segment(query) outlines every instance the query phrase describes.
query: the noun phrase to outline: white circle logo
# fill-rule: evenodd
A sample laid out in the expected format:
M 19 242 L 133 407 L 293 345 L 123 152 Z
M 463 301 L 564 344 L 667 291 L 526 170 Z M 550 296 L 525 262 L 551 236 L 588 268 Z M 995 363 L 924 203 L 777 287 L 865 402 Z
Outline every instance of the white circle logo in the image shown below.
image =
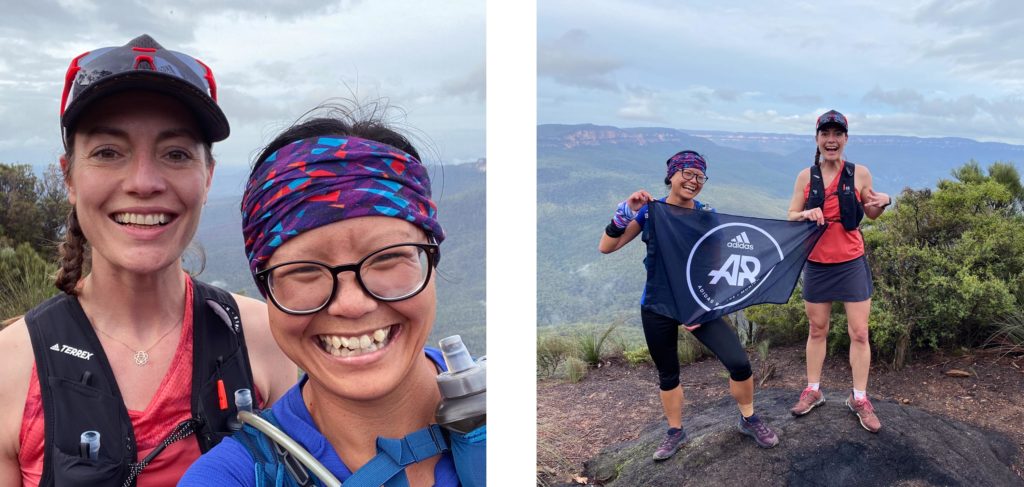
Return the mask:
M 686 275 L 688 288 L 694 300 L 706 311 L 717 310 L 740 303 L 752 295 L 764 282 L 784 256 L 781 246 L 771 234 L 757 226 L 746 223 L 735 222 L 722 224 L 711 229 L 700 238 L 692 248 L 686 263 Z M 762 268 L 769 268 L 768 272 L 758 278 Z

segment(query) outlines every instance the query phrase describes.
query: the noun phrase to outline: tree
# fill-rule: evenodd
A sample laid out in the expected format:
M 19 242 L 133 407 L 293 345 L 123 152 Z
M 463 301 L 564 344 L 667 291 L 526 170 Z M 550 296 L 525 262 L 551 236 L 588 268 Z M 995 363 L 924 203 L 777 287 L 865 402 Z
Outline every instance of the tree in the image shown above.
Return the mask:
M 55 244 L 60 240 L 70 206 L 68 202 L 62 173 L 56 165 L 50 165 L 41 179 L 36 176 L 29 165 L 8 165 L 0 163 L 0 243 L 13 247 L 20 243 L 28 243 L 46 259 L 52 259 L 55 255 Z
M 39 223 L 41 213 L 36 204 L 36 190 L 37 180 L 30 165 L 8 165 L 0 164 L 0 236 L 12 244 L 27 242 L 37 245 L 42 236 L 41 227 Z
M 948 348 L 980 345 L 992 331 L 994 323 L 1024 300 L 1024 242 L 1018 236 L 1024 234 L 1024 219 L 1014 192 L 1019 190 L 1020 181 L 1013 166 L 995 163 L 986 174 L 972 161 L 952 171 L 956 181 L 942 180 L 935 191 L 906 189 L 898 198 L 896 209 L 865 225 L 865 240 L 874 279 L 876 312 L 872 315 L 872 341 L 882 353 L 891 357 L 896 368 L 902 367 L 910 351 L 917 348 Z

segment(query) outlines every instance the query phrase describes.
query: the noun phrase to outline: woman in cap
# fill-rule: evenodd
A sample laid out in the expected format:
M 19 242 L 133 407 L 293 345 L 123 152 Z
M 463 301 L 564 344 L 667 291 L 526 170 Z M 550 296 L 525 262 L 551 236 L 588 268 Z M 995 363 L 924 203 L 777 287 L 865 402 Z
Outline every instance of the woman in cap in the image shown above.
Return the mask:
M 434 416 L 441 399 L 436 378 L 445 365 L 436 349 L 423 349 L 435 318 L 436 296 L 433 268 L 437 265 L 444 233 L 437 219 L 427 173 L 410 141 L 378 120 L 361 120 L 344 112 L 340 118 L 311 118 L 290 128 L 269 144 L 256 160 L 243 197 L 243 230 L 251 270 L 262 293 L 271 301 L 270 324 L 280 348 L 308 374 L 265 414 L 345 485 L 382 485 L 387 477 L 371 481 L 373 465 L 388 462 L 385 444 L 411 444 L 413 436 L 428 433 L 421 452 L 394 473 L 412 485 L 457 485 L 465 472 L 441 440 Z M 261 455 L 267 437 L 248 428 L 202 457 L 184 477 L 181 485 L 257 485 L 256 472 L 280 472 L 281 461 Z M 482 458 L 468 468 L 483 473 Z M 302 483 L 288 473 L 286 485 Z M 484 446 L 481 429 L 473 440 Z M 402 485 L 397 478 L 387 485 Z
M 274 344 L 267 325 L 266 306 L 258 301 L 229 294 L 190 277 L 182 268 L 182 255 L 195 233 L 213 174 L 212 144 L 228 137 L 229 125 L 217 102 L 213 71 L 191 56 L 166 49 L 145 34 L 122 46 L 97 49 L 74 58 L 68 70 L 60 111 L 66 153 L 60 158 L 71 206 L 56 285 L 63 292 L 37 307 L 0 334 L 5 366 L 0 373 L 0 401 L 7 405 L 0 417 L 4 451 L 0 461 L 0 484 L 122 486 L 127 484 L 174 485 L 192 461 L 226 435 L 234 406 L 225 404 L 227 390 L 254 388 L 259 402 L 273 402 L 295 381 L 297 369 Z
M 682 427 L 683 392 L 679 377 L 679 365 L 677 346 L 679 323 L 671 318 L 647 310 L 641 307 L 641 315 L 646 342 L 659 374 L 660 397 L 669 428 L 664 439 L 652 456 L 656 460 L 664 460 L 672 456 L 686 441 L 686 434 Z M 693 335 L 716 355 L 729 372 L 730 391 L 742 413 L 737 426 L 740 432 L 754 438 L 759 447 L 770 448 L 778 444 L 778 437 L 765 422 L 754 413 L 753 400 L 753 375 L 747 355 L 733 329 L 722 318 L 707 323 L 685 326 Z M 667 162 L 667 172 L 664 182 L 669 188 L 669 195 L 659 200 L 673 205 L 705 211 L 715 210 L 695 199 L 707 180 L 707 165 L 704 157 L 694 151 L 684 150 L 672 156 Z M 606 254 L 622 248 L 643 231 L 648 216 L 648 203 L 654 199 L 647 191 L 636 191 L 619 205 L 599 244 L 599 250 Z M 645 296 L 640 299 L 644 305 Z
M 870 297 L 873 289 L 870 270 L 864 254 L 864 241 L 858 225 L 864 215 L 876 219 L 892 201 L 888 194 L 873 191 L 870 171 L 864 166 L 846 161 L 842 154 L 848 141 L 848 123 L 845 116 L 832 109 L 817 118 L 815 139 L 817 147 L 814 165 L 801 171 L 797 177 L 788 213 L 788 220 L 808 220 L 829 225 L 809 256 L 803 275 L 803 296 L 810 325 L 806 348 L 808 385 L 790 412 L 796 416 L 803 416 L 825 401 L 819 387 L 826 348 L 832 302 L 844 302 L 850 339 L 850 360 L 853 376 L 853 388 L 845 404 L 856 414 L 863 428 L 875 434 L 881 425 L 866 394 L 870 364 L 870 346 L 868 336 L 868 320 L 871 304 Z

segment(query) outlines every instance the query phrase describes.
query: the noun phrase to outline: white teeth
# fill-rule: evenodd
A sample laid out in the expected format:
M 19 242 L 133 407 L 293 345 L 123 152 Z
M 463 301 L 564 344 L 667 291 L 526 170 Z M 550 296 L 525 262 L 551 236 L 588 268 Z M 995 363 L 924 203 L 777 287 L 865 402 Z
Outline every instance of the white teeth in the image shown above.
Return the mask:
M 122 224 L 141 225 L 150 226 L 167 224 L 170 220 L 170 216 L 162 213 L 155 214 L 116 213 L 114 216 L 115 221 Z
M 357 336 L 327 335 L 319 335 L 317 338 L 325 352 L 329 353 L 334 356 L 346 357 L 359 355 L 372 352 L 384 348 L 388 343 L 391 328 L 390 326 L 375 330 L 371 333 Z

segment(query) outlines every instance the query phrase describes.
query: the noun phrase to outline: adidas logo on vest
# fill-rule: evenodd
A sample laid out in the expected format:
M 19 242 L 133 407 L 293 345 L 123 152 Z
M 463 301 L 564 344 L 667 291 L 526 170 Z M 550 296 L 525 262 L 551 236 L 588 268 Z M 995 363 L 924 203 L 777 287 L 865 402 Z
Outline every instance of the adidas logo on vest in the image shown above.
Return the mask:
M 732 248 L 751 250 L 755 250 L 753 246 L 750 242 L 745 231 L 735 237 L 727 243 L 727 247 Z

